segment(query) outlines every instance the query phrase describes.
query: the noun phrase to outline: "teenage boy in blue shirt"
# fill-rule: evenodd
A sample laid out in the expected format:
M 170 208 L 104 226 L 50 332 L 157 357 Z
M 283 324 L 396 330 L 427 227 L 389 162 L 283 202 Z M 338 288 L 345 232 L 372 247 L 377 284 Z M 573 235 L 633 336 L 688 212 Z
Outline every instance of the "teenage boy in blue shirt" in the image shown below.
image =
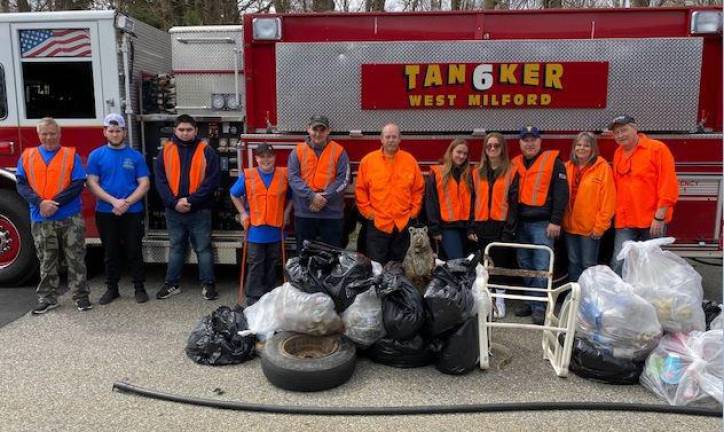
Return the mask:
M 230 190 L 231 199 L 240 215 L 240 221 L 247 234 L 246 246 L 249 271 L 245 289 L 246 306 L 250 306 L 259 300 L 261 296 L 275 288 L 279 271 L 281 249 L 283 245 L 283 231 L 288 222 L 292 207 L 291 190 L 288 186 L 287 169 L 282 167 L 275 167 L 275 155 L 273 147 L 267 143 L 261 143 L 255 151 L 256 167 L 245 169 Z
M 144 286 L 144 270 L 142 254 L 143 220 L 143 198 L 149 189 L 149 170 L 142 154 L 126 145 L 126 125 L 123 116 L 113 113 L 104 118 L 104 133 L 107 143 L 91 152 L 88 161 L 88 187 L 97 199 L 95 218 L 103 247 L 106 279 L 106 291 L 99 300 L 99 304 L 104 305 L 119 297 L 119 284 L 121 270 L 122 252 L 130 266 L 136 302 L 141 303 L 148 301 L 148 296 Z

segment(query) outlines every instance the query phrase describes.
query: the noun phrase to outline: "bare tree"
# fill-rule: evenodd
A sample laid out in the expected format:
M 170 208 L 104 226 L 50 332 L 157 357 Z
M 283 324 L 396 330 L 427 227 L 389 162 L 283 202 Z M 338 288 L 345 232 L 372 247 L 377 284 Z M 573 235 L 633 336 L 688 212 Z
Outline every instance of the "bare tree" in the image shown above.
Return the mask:
M 386 1 L 384 0 L 365 0 L 365 10 L 368 12 L 372 12 L 374 11 L 379 12 L 383 12 L 385 9 L 385 5 Z

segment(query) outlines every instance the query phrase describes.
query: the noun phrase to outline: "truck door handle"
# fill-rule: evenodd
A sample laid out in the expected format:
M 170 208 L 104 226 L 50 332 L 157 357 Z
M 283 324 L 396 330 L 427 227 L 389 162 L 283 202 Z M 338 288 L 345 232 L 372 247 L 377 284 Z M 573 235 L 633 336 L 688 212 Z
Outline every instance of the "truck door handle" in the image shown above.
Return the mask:
M 0 141 L 0 155 L 12 155 L 16 152 L 14 152 L 15 143 L 11 141 Z

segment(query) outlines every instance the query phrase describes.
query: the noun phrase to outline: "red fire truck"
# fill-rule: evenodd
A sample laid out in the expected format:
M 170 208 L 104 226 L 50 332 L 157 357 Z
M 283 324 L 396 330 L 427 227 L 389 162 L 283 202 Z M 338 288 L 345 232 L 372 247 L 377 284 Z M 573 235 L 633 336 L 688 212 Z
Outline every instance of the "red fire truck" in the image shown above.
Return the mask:
M 33 272 L 35 264 L 26 205 L 15 192 L 13 172 L 22 149 L 38 144 L 34 126 L 39 118 L 51 115 L 62 125 L 62 144 L 76 146 L 83 158 L 102 142 L 101 119 L 110 112 L 123 112 L 128 118 L 131 145 L 140 149 L 152 165 L 162 139 L 169 136 L 174 115 L 188 112 L 199 119 L 201 132 L 219 153 L 223 172 L 214 215 L 213 245 L 218 263 L 236 263 L 243 237 L 226 194 L 241 168 L 252 164 L 251 152 L 260 142 L 270 142 L 283 151 L 280 160 L 304 137 L 307 118 L 316 113 L 330 117 L 334 139 L 345 146 L 354 168 L 366 153 L 379 147 L 378 133 L 385 122 L 397 122 L 403 130 L 403 148 L 413 153 L 423 167 L 437 162 L 452 138 L 463 137 L 472 142 L 472 159 L 479 159 L 483 134 L 494 130 L 505 134 L 514 155 L 518 153 L 515 131 L 528 123 L 544 130 L 543 145 L 567 157 L 573 137 L 582 130 L 601 133 L 600 146 L 604 157 L 610 159 L 616 146 L 604 130 L 608 120 L 623 113 L 634 116 L 643 132 L 668 144 L 676 159 L 681 196 L 670 231 L 679 254 L 693 256 L 721 256 L 722 188 L 722 14 L 719 8 L 671 8 L 663 9 L 607 9 L 410 13 L 246 15 L 242 26 L 179 27 L 163 32 L 112 11 L 0 14 L 0 52 L 0 168 L 0 282 L 16 283 Z M 153 191 L 148 196 L 144 256 L 148 262 L 164 262 L 169 251 L 160 201 Z M 87 192 L 83 195 L 89 245 L 100 244 L 92 218 L 94 201 Z M 347 227 L 354 228 L 355 210 L 350 201 Z

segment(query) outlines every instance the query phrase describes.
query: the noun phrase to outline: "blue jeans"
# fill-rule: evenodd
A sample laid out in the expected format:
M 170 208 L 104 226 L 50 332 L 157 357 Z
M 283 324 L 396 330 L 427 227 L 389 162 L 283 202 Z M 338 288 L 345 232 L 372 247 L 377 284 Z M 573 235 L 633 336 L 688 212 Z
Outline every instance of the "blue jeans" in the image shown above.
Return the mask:
M 544 245 L 553 249 L 555 240 L 546 236 L 546 229 L 549 224 L 549 221 L 537 221 L 535 222 L 519 222 L 517 233 L 517 242 L 523 244 L 529 244 Z M 521 269 L 538 270 L 548 270 L 549 266 L 550 254 L 546 251 L 537 250 L 519 249 L 517 253 L 518 264 Z M 524 278 L 525 285 L 530 287 L 543 288 L 547 287 L 547 280 L 540 278 L 529 278 Z M 542 302 L 528 302 L 529 305 L 534 312 L 538 311 L 543 314 L 546 308 L 546 304 Z M 530 296 L 544 297 L 545 293 L 528 291 L 526 294 Z
M 467 230 L 458 228 L 450 228 L 448 229 L 442 229 L 442 247 L 445 253 L 447 260 L 455 259 L 464 257 Z
M 568 258 L 568 278 L 570 282 L 577 282 L 582 272 L 588 268 L 597 265 L 599 252 L 600 239 L 595 240 L 588 236 L 565 233 L 565 239 Z
M 165 280 L 168 285 L 178 285 L 188 249 L 189 238 L 196 254 L 198 263 L 199 281 L 203 284 L 214 284 L 214 260 L 211 245 L 211 209 L 204 209 L 190 213 L 182 214 L 170 209 L 166 209 L 166 219 L 170 245 L 168 264 Z
M 614 250 L 610 266 L 620 277 L 622 274 L 623 260 L 619 261 L 617 257 L 620 252 L 625 241 L 643 241 L 651 239 L 649 228 L 623 228 L 621 229 L 616 229 L 615 231 Z
M 301 217 L 295 216 L 294 220 L 295 236 L 296 238 L 297 252 L 301 251 L 304 240 L 308 240 L 313 241 L 317 240 L 330 245 L 343 248 L 342 241 L 343 241 L 344 219 L 333 219 L 311 218 Z

